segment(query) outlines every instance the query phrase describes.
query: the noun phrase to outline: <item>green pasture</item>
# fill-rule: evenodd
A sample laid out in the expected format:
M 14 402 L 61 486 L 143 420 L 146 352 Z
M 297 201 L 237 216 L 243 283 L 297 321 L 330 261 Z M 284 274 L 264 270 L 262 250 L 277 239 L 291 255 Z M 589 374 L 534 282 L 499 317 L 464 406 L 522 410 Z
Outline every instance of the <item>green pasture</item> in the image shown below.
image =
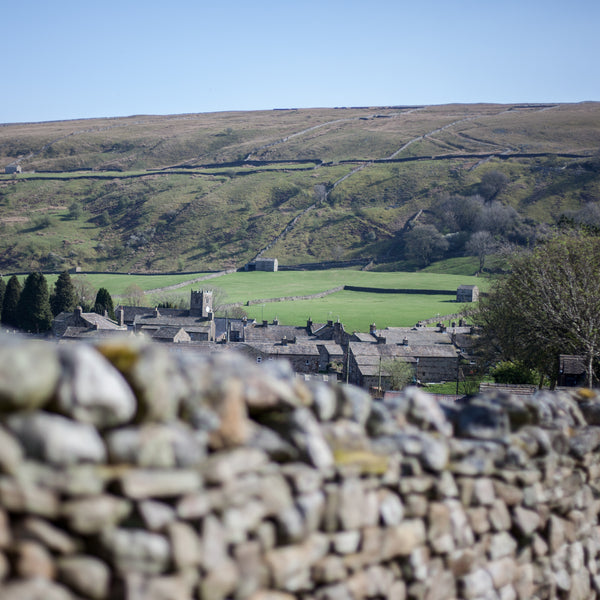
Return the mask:
M 324 323 L 329 320 L 341 321 L 347 331 L 368 332 L 370 324 L 375 323 L 378 329 L 389 327 L 413 326 L 420 320 L 460 312 L 464 305 L 453 300 L 452 296 L 434 295 L 382 294 L 342 291 L 320 299 L 265 303 L 244 308 L 250 317 L 271 322 L 276 316 L 281 324 L 304 325 L 309 317 L 316 323 Z
M 308 295 L 328 290 L 339 286 L 348 285 L 384 288 L 454 290 L 461 284 L 478 285 L 484 292 L 489 286 L 489 280 L 470 276 L 433 273 L 386 272 L 361 271 L 350 269 L 334 269 L 319 271 L 279 271 L 274 273 L 262 272 L 237 272 L 181 288 L 178 293 L 189 293 L 190 289 L 210 288 L 217 287 L 225 291 L 227 303 L 239 302 L 245 303 L 249 300 Z

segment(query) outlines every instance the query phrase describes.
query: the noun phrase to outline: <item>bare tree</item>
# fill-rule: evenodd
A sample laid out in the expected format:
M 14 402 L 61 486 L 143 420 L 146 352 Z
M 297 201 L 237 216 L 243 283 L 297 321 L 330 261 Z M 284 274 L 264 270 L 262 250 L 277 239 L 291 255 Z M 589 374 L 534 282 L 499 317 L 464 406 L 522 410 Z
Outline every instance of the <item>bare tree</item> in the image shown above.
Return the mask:
M 124 291 L 124 303 L 127 305 L 137 307 L 143 306 L 145 296 L 144 292 L 140 286 L 136 284 L 130 284 Z
M 506 235 L 514 226 L 519 220 L 519 216 L 516 210 L 510 206 L 504 205 L 499 202 L 490 202 L 483 207 L 477 222 L 476 230 L 484 230 L 488 231 L 494 235 Z
M 467 243 L 465 247 L 468 254 L 477 256 L 479 260 L 479 273 L 483 272 L 486 257 L 493 252 L 497 247 L 497 243 L 493 236 L 488 231 L 482 230 L 473 234 Z

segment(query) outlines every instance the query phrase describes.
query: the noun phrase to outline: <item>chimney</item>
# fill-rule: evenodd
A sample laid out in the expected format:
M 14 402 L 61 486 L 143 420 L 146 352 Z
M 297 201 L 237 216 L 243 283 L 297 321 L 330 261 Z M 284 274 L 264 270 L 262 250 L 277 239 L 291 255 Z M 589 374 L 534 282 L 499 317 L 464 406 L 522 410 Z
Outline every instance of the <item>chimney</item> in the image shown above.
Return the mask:
M 309 317 L 307 321 L 307 326 L 306 324 L 307 329 L 311 329 L 313 324 L 313 322 L 311 318 Z
M 284 337 L 281 340 L 281 342 L 282 346 L 287 346 L 288 341 L 286 336 L 282 336 Z
M 382 336 L 377 336 L 377 344 L 386 344 L 386 338 Z
M 273 320 L 273 325 L 279 325 L 279 321 L 277 317 L 277 315 Z
M 376 331 L 377 331 L 375 322 L 370 325 L 369 332 L 372 335 L 376 335 Z
M 81 318 L 82 314 L 82 308 L 81 306 L 77 306 L 75 309 L 74 314 L 75 317 L 80 318 Z
M 262 322 L 262 326 L 264 327 L 268 327 L 268 322 L 267 320 L 263 320 Z
M 119 324 L 121 327 L 124 326 L 124 308 L 121 306 L 119 310 L 119 319 L 118 317 Z
M 154 318 L 156 318 L 160 317 L 160 315 L 158 307 L 155 307 L 154 312 Z
M 327 326 L 330 327 L 334 326 L 333 325 L 333 321 L 332 320 L 328 320 L 327 322 Z
M 403 339 L 403 344 L 404 346 L 408 346 L 408 338 L 406 337 L 404 338 Z

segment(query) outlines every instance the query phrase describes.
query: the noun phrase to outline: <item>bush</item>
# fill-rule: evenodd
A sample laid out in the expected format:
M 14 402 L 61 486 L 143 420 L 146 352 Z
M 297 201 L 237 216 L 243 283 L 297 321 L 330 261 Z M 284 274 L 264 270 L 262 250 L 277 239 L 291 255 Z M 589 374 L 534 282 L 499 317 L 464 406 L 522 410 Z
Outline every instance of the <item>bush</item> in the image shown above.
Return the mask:
M 529 368 L 520 362 L 505 361 L 496 365 L 490 372 L 496 383 L 507 384 L 529 384 L 534 385 L 538 383 L 539 376 L 536 371 Z

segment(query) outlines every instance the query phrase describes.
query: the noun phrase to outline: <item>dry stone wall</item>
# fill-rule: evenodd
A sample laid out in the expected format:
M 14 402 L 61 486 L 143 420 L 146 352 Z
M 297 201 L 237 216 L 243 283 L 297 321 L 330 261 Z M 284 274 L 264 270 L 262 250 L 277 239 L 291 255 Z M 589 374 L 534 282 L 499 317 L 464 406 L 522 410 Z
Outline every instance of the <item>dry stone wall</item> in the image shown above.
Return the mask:
M 290 600 L 411 599 L 416 600 L 597 598 L 600 587 L 599 483 L 600 403 L 594 392 L 540 393 L 526 401 L 503 394 L 482 396 L 462 405 L 443 405 L 414 387 L 386 403 L 373 400 L 359 388 L 298 382 L 284 362 L 258 367 L 233 354 L 202 358 L 167 354 L 162 347 L 121 341 L 91 345 L 60 345 L 5 337 L 0 339 L 0 593 L 2 600 L 124 599 L 133 600 Z

